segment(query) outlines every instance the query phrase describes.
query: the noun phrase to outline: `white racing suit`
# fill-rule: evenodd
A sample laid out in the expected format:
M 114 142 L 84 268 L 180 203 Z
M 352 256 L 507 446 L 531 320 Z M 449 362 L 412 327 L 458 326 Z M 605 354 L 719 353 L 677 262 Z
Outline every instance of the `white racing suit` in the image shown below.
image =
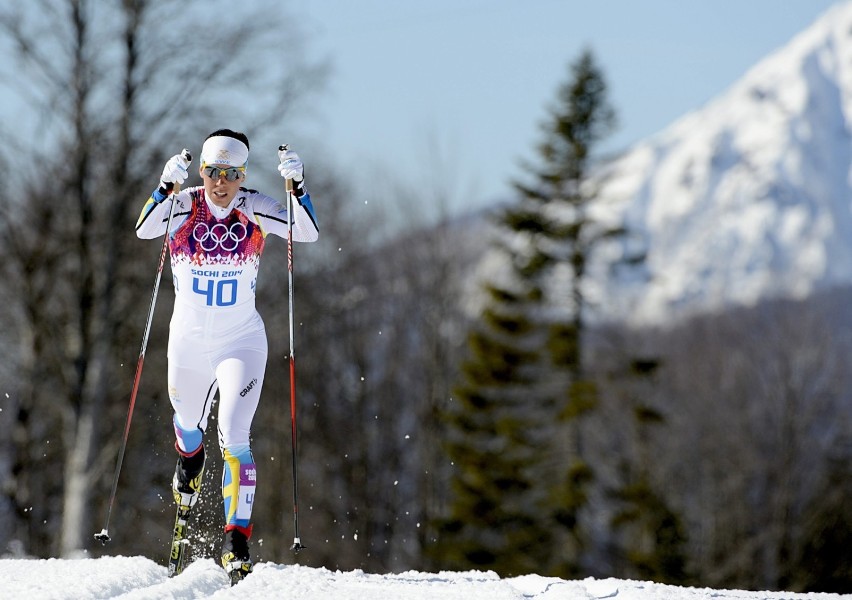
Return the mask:
M 136 226 L 137 237 L 149 239 L 165 234 L 170 211 L 175 203 L 168 239 L 175 292 L 175 300 L 168 345 L 168 391 L 174 414 L 173 419 L 177 451 L 189 456 L 200 450 L 214 396 L 219 392 L 218 423 L 219 442 L 225 464 L 222 483 L 226 530 L 237 528 L 249 537 L 251 533 L 250 521 L 256 481 L 256 470 L 250 447 L 250 427 L 259 402 L 267 358 L 267 340 L 263 322 L 255 307 L 255 291 L 260 259 L 267 235 L 271 233 L 286 239 L 288 234 L 287 211 L 276 199 L 242 187 L 226 210 L 213 206 L 206 200 L 204 187 L 187 188 L 159 203 L 157 191 L 146 202 Z M 309 194 L 294 201 L 293 241 L 316 241 L 318 230 Z

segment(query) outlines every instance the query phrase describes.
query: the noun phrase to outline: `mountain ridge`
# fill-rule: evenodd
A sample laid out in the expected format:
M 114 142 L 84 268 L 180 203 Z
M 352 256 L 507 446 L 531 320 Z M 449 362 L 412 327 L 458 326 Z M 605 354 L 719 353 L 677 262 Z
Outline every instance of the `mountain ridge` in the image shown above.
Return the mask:
M 757 63 L 725 91 L 656 134 L 635 144 L 603 167 L 595 180 L 599 190 L 590 216 L 607 224 L 626 226 L 631 233 L 621 244 L 603 249 L 591 266 L 588 296 L 601 318 L 649 325 L 697 313 L 718 311 L 733 305 L 752 305 L 766 298 L 804 298 L 815 291 L 852 282 L 852 216 L 850 172 L 852 152 L 852 1 L 834 6 L 784 46 Z M 638 253 L 647 255 L 646 263 L 637 271 L 609 278 L 609 266 L 620 257 Z

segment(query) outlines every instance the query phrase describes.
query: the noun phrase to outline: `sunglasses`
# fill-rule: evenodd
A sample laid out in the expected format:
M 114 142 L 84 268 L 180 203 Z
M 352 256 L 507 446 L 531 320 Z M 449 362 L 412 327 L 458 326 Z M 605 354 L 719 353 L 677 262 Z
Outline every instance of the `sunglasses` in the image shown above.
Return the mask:
M 224 175 L 225 179 L 232 182 L 244 177 L 246 169 L 245 167 L 238 167 L 222 168 L 214 166 L 203 165 L 202 172 L 208 177 L 212 179 L 217 179 Z

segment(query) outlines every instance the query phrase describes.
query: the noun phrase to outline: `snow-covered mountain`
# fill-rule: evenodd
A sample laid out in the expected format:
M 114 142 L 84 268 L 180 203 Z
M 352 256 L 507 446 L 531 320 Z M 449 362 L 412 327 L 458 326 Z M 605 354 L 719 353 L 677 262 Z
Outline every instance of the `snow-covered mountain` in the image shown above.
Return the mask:
M 684 116 L 662 132 L 634 146 L 606 166 L 597 216 L 629 226 L 631 250 L 648 252 L 643 274 L 631 273 L 592 291 L 603 315 L 648 323 L 736 304 L 748 305 L 769 297 L 804 297 L 819 289 L 852 283 L 852 6 L 852 1 L 836 5 L 788 44 L 757 64 L 729 89 L 702 108 Z

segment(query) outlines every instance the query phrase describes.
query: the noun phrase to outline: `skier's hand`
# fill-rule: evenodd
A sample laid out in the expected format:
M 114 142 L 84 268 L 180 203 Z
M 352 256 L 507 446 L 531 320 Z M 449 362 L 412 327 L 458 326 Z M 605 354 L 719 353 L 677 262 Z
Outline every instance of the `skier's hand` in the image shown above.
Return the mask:
M 293 180 L 297 184 L 304 180 L 304 167 L 302 162 L 297 153 L 291 150 L 279 150 L 278 154 L 280 161 L 278 169 L 282 177 Z
M 169 190 L 176 184 L 182 184 L 188 177 L 188 168 L 190 161 L 187 154 L 177 154 L 170 158 L 164 167 L 160 180 L 160 186 L 162 189 Z

